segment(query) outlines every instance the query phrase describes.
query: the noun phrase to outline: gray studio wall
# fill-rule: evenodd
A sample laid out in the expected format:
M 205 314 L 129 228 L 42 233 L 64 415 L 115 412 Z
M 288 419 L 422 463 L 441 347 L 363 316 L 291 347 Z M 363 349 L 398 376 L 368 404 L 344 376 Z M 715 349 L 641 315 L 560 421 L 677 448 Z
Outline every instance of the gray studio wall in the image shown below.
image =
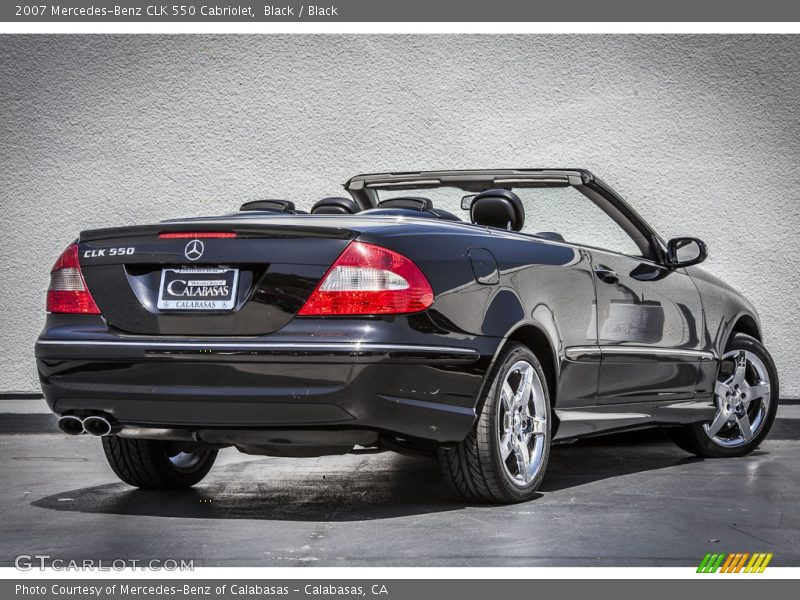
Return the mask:
M 582 166 L 595 171 L 620 191 L 663 235 L 696 234 L 708 242 L 711 255 L 706 267 L 746 293 L 757 305 L 782 377 L 784 396 L 800 397 L 798 302 L 798 163 L 800 144 L 800 38 L 768 36 L 268 36 L 210 37 L 124 36 L 0 37 L 0 201 L 2 205 L 0 391 L 32 391 L 38 389 L 31 348 L 43 321 L 48 271 L 59 252 L 80 229 L 234 210 L 241 202 L 266 196 L 291 198 L 307 209 L 313 200 L 338 192 L 346 177 L 364 171 L 513 166 Z

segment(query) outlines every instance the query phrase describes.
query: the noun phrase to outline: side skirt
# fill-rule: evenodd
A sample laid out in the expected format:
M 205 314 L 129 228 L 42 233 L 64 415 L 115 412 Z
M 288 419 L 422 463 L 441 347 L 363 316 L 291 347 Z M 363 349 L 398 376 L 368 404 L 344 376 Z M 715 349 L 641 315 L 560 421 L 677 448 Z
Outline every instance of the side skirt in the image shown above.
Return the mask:
M 670 400 L 641 403 L 632 403 L 560 409 L 555 409 L 557 425 L 554 441 L 563 441 L 615 432 L 651 427 L 688 424 L 712 420 L 716 412 L 716 408 L 713 398 L 697 398 L 683 401 Z

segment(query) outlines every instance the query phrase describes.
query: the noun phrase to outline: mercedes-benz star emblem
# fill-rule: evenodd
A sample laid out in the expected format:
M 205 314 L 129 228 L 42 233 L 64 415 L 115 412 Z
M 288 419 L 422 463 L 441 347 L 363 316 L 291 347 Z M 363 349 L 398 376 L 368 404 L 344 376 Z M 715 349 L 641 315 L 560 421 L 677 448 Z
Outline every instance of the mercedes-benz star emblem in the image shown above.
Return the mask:
M 198 259 L 202 257 L 204 250 L 204 245 L 202 241 L 196 239 L 191 241 L 186 245 L 185 250 L 185 255 L 188 259 L 193 261 Z

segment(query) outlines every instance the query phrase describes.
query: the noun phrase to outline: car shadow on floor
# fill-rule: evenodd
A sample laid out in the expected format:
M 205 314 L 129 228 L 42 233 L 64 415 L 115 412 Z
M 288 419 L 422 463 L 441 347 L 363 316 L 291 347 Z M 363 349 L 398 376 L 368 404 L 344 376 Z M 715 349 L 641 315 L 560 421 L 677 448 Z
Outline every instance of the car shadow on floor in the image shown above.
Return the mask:
M 206 519 L 243 519 L 299 521 L 355 521 L 383 519 L 464 509 L 465 504 L 452 493 L 441 479 L 436 461 L 426 456 L 381 455 L 364 457 L 360 460 L 343 463 L 332 460 L 328 469 L 325 458 L 319 460 L 266 458 L 215 466 L 207 478 L 192 489 L 175 491 L 136 490 L 122 482 L 66 491 L 32 502 L 33 506 L 55 510 L 89 513 Z
M 444 483 L 435 460 L 426 456 L 382 455 L 380 464 L 372 465 L 369 457 L 354 463 L 350 469 L 321 470 L 318 462 L 311 471 L 285 469 L 287 459 L 262 459 L 217 466 L 211 476 L 193 489 L 183 491 L 153 491 L 132 489 L 123 482 L 69 490 L 34 501 L 33 506 L 53 510 L 87 513 L 205 519 L 239 519 L 305 521 L 363 521 L 459 510 L 469 505 L 454 495 Z M 606 479 L 688 464 L 700 460 L 665 442 L 666 437 L 656 431 L 609 436 L 553 447 L 548 472 L 536 497 Z
M 663 430 L 651 429 L 587 438 L 574 443 L 554 446 L 551 452 L 547 473 L 539 489 L 542 493 L 553 492 L 616 477 L 691 464 L 704 460 L 682 450 L 673 444 Z

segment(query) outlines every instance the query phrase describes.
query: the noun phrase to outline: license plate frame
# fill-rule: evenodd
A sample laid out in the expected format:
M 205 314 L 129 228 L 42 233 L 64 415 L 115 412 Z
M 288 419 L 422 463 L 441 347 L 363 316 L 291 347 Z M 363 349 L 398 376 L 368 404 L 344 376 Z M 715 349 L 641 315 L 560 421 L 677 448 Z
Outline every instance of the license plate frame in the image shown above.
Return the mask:
M 162 311 L 179 312 L 207 311 L 226 312 L 232 311 L 236 307 L 239 277 L 239 269 L 224 267 L 166 267 L 162 269 L 157 299 L 157 308 Z M 227 294 L 222 288 L 227 288 Z

